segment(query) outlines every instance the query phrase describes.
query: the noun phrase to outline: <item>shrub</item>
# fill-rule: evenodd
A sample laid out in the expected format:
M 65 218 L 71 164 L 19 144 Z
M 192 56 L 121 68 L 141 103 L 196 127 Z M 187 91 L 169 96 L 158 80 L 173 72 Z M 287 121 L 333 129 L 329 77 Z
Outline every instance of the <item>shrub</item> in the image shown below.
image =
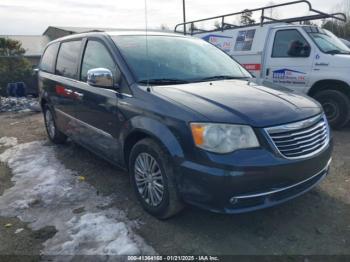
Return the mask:
M 0 38 L 0 95 L 5 97 L 7 84 L 13 82 L 24 82 L 28 81 L 32 74 L 32 70 L 31 63 L 22 55 L 26 52 L 22 47 L 19 41 L 6 38 Z

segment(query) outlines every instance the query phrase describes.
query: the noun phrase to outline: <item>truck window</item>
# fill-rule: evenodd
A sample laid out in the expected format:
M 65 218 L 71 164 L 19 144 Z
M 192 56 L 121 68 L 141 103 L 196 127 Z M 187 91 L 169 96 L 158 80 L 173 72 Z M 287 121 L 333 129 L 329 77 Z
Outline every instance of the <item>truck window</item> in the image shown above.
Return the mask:
M 293 29 L 289 29 L 287 30 L 281 30 L 276 32 L 272 53 L 272 57 L 276 58 L 297 57 L 309 57 L 310 53 L 310 46 L 303 36 L 297 30 Z
M 252 48 L 254 38 L 256 30 L 254 29 L 250 30 L 247 30 L 239 31 L 237 36 L 235 45 L 234 50 L 237 51 L 250 51 Z
M 81 42 L 80 40 L 74 40 L 76 41 L 63 42 L 60 47 L 56 66 L 56 74 L 70 78 L 76 78 L 77 74 L 77 64 L 80 50 Z
M 59 45 L 59 43 L 54 43 L 47 47 L 42 57 L 40 65 L 40 69 L 43 71 L 50 73 L 54 73 L 55 63 L 54 65 L 56 57 Z
M 319 48 L 322 52 L 330 54 L 348 54 L 350 53 L 350 49 L 337 37 L 334 34 L 327 30 L 316 27 L 305 27 L 304 29 Z
M 114 76 L 116 73 L 116 66 L 111 56 L 106 48 L 101 42 L 97 41 L 90 40 L 87 44 L 84 54 L 81 71 L 81 81 L 87 81 L 87 74 L 88 70 L 96 68 L 105 68 L 111 70 Z M 119 70 L 118 73 L 120 74 Z

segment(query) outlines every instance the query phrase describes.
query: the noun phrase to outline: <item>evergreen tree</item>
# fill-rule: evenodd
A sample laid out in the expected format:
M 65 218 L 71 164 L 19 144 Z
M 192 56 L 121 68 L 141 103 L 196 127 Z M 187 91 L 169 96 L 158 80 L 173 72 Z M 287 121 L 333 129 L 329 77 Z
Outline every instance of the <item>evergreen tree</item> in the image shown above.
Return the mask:
M 248 25 L 255 24 L 255 20 L 252 17 L 252 11 L 246 10 L 244 10 L 244 12 L 241 16 L 241 25 Z
M 19 82 L 26 81 L 30 78 L 32 74 L 32 70 L 31 63 L 25 58 L 23 56 L 25 52 L 25 49 L 23 49 L 21 44 L 19 41 L 6 38 L 0 38 L 0 95 L 6 95 L 6 88 L 8 83 L 15 82 Z

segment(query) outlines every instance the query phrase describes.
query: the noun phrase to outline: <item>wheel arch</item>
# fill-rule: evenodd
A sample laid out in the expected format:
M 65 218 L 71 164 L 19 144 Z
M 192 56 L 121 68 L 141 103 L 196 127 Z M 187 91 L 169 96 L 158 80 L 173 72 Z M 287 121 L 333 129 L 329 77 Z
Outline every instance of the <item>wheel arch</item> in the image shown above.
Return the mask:
M 48 92 L 45 91 L 43 92 L 39 95 L 39 100 L 41 108 L 44 109 L 44 106 L 47 105 L 51 105 L 51 100 L 49 95 Z
M 49 102 L 44 98 L 43 97 L 40 101 L 40 105 L 43 110 L 44 108 L 44 106 Z
M 53 109 L 53 106 L 51 105 L 49 97 L 42 97 L 40 100 L 40 104 L 42 111 L 43 113 L 46 105 L 47 106 L 51 109 Z M 56 118 L 57 116 L 56 117 L 56 112 L 53 110 L 52 112 L 54 117 Z
M 170 130 L 167 126 L 156 120 L 145 117 L 137 117 L 132 119 L 130 125 L 131 123 L 132 129 L 126 134 L 122 134 L 122 138 L 121 138 L 123 142 L 122 147 L 122 159 L 124 164 L 127 169 L 128 167 L 129 163 L 129 156 L 133 146 L 142 139 L 149 138 L 153 139 L 159 143 L 175 160 L 184 157 L 184 154 L 179 142 L 175 136 Z
M 349 97 L 350 99 L 350 86 L 345 82 L 340 80 L 330 79 L 326 79 L 324 80 L 320 80 L 314 83 L 308 92 L 308 95 L 312 97 L 317 93 L 324 90 L 335 90 L 343 93 Z

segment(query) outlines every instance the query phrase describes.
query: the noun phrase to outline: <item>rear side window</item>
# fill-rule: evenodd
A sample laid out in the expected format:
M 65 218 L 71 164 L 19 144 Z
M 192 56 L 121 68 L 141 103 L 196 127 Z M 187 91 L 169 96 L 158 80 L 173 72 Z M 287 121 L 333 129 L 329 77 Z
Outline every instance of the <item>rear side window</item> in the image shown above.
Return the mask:
M 43 71 L 50 73 L 54 73 L 55 69 L 55 62 L 58 49 L 59 45 L 59 43 L 54 43 L 47 47 L 42 57 L 40 65 L 40 69 Z
M 310 54 L 310 46 L 303 36 L 300 33 L 300 32 L 294 29 L 288 30 L 281 30 L 276 32 L 272 53 L 272 57 L 278 58 L 287 57 L 308 57 Z
M 85 82 L 86 80 L 87 82 L 87 73 L 90 69 L 99 68 L 104 68 L 108 69 L 112 72 L 114 76 L 121 73 L 116 69 L 116 66 L 110 54 L 106 48 L 101 42 L 92 40 L 89 40 L 86 47 L 82 63 L 81 74 L 81 80 Z
M 250 51 L 252 48 L 254 38 L 256 30 L 254 29 L 250 30 L 247 30 L 239 31 L 236 40 L 234 51 Z
M 76 78 L 77 76 L 77 67 L 79 54 L 80 50 L 81 42 L 79 39 L 79 41 L 75 41 L 65 42 L 61 43 L 57 59 L 56 68 L 56 74 L 70 78 Z

